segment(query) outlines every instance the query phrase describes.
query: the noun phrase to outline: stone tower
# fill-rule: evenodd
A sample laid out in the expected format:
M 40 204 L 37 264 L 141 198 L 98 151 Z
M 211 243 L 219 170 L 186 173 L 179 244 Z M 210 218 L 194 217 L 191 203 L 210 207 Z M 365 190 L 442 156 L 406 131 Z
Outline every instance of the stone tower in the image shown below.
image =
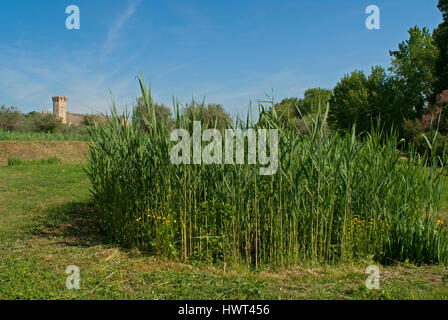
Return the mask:
M 53 104 L 53 112 L 54 116 L 61 119 L 63 124 L 67 124 L 67 104 L 68 98 L 64 96 L 54 96 L 53 98 L 52 96 Z

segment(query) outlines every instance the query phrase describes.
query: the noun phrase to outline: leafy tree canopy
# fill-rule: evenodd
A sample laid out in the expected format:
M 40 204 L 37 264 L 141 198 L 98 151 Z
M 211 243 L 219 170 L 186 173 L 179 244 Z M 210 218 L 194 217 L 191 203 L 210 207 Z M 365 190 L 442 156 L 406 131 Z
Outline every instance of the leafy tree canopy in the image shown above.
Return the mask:
M 429 31 L 425 26 L 422 30 L 416 26 L 408 31 L 409 35 L 409 39 L 400 43 L 397 51 L 389 51 L 392 58 L 392 66 L 389 70 L 393 73 L 396 84 L 396 88 L 403 101 L 401 102 L 406 104 L 411 108 L 415 109 L 418 115 L 421 116 L 425 103 L 429 101 L 434 97 L 435 71 L 435 65 L 438 58 L 438 50 Z
M 443 18 L 446 23 L 448 20 L 448 0 L 439 0 L 438 5 L 439 10 L 442 12 Z
M 144 119 L 151 121 L 153 109 L 155 114 L 156 120 L 158 123 L 166 125 L 170 127 L 174 127 L 174 122 L 171 111 L 168 107 L 162 104 L 152 103 L 149 110 L 144 102 L 143 97 L 139 97 L 136 102 L 137 102 L 135 109 L 135 115 L 141 126 L 145 129 L 147 128 Z
M 438 58 L 435 64 L 435 75 L 436 79 L 435 88 L 435 95 L 441 92 L 444 90 L 448 89 L 448 0 L 439 0 L 438 7 L 442 13 L 444 21 L 435 29 L 433 34 L 435 43 L 438 48 L 440 53 Z
M 204 105 L 199 105 L 194 102 L 190 104 L 188 104 L 182 113 L 182 117 L 187 118 L 192 121 L 195 120 L 200 120 L 201 122 L 202 128 L 216 128 L 220 130 L 226 128 L 231 121 L 231 117 L 227 114 L 222 105 L 214 103 L 211 103 L 206 106 Z
M 372 125 L 376 125 L 379 119 L 381 125 L 389 128 L 398 124 L 402 121 L 406 111 L 403 106 L 399 104 L 394 96 L 395 86 L 394 82 L 386 73 L 385 69 L 379 66 L 374 66 L 371 70 L 371 74 L 367 77 L 363 71 L 355 71 L 348 75 L 345 75 L 337 84 L 333 91 L 333 95 L 330 100 L 329 121 L 330 126 L 335 129 L 345 130 L 350 129 L 355 122 L 358 131 L 370 131 Z
M 320 88 L 311 88 L 306 90 L 304 94 L 304 98 L 300 99 L 296 97 L 286 98 L 279 103 L 274 106 L 276 112 L 282 114 L 286 115 L 290 117 L 298 117 L 300 118 L 310 114 L 315 114 L 318 110 L 320 105 L 321 110 L 325 110 L 327 102 L 330 100 L 332 94 L 332 90 Z

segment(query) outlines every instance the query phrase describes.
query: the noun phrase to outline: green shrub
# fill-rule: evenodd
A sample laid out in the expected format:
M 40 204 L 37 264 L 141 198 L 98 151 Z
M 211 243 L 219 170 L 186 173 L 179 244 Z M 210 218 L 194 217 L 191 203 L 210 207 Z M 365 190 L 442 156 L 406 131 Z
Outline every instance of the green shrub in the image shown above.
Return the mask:
M 224 108 L 219 104 L 208 104 L 207 106 L 199 104 L 193 101 L 192 103 L 188 104 L 182 113 L 182 117 L 188 118 L 192 121 L 193 120 L 197 120 L 201 121 L 202 126 L 208 128 L 216 128 L 220 130 L 224 129 L 229 127 L 229 123 L 231 123 L 231 119 L 229 115 L 225 112 Z
M 401 132 L 402 137 L 406 140 L 406 143 L 411 143 L 419 136 L 424 132 L 423 125 L 420 120 L 420 119 L 411 120 L 409 119 L 405 119 L 402 126 L 402 134 Z
M 51 114 L 43 114 L 36 112 L 32 112 L 24 116 L 23 120 L 22 131 L 34 132 L 55 133 L 59 128 L 63 126 L 63 125 L 60 119 L 56 118 Z
M 17 108 L 13 107 L 7 107 L 3 105 L 0 109 L 0 130 L 9 131 L 17 130 L 21 130 L 22 128 L 22 115 L 18 110 Z
M 135 118 L 139 123 L 141 127 L 145 130 L 147 130 L 144 119 L 148 119 L 152 118 L 154 111 L 154 115 L 158 122 L 163 122 L 167 126 L 174 127 L 174 123 L 170 109 L 164 105 L 160 105 L 156 103 L 151 103 L 151 110 L 148 110 L 143 100 L 143 97 L 139 97 L 136 101 L 135 112 Z
M 445 158 L 446 149 L 447 145 L 447 137 L 439 133 L 434 137 L 430 137 L 432 136 L 428 133 L 424 134 L 419 134 L 414 140 L 414 146 L 417 152 L 423 155 L 425 154 L 429 156 L 433 155 L 442 159 Z
M 23 165 L 24 161 L 19 158 L 12 157 L 7 159 L 7 165 L 10 166 L 16 166 Z
M 31 112 L 27 114 L 23 114 L 18 111 L 17 108 L 3 106 L 0 110 L 0 140 L 77 140 L 84 141 L 88 139 L 87 126 L 92 124 L 93 119 L 97 119 L 101 116 L 95 115 L 87 115 L 87 121 L 80 125 L 74 125 L 62 124 L 62 122 L 51 114 L 43 114 L 36 112 Z

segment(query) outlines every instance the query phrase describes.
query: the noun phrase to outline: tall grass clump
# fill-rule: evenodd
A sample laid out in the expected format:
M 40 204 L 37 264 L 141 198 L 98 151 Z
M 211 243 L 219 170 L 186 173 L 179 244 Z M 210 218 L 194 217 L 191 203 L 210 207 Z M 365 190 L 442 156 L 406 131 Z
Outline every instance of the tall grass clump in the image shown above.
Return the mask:
M 35 165 L 52 165 L 61 164 L 62 162 L 59 158 L 55 157 L 44 158 L 40 159 L 27 160 L 23 160 L 19 158 L 13 157 L 11 157 L 7 159 L 7 166 L 14 166 Z
M 259 123 L 238 121 L 234 126 L 244 129 L 260 127 L 279 130 L 279 167 L 276 174 L 269 176 L 259 176 L 259 165 L 175 165 L 170 162 L 170 150 L 176 142 L 170 142 L 171 129 L 156 119 L 150 92 L 141 78 L 140 85 L 149 116 L 145 119 L 146 129 L 142 130 L 138 121 L 132 121 L 133 113 L 120 115 L 114 104 L 111 120 L 104 124 L 97 124 L 90 129 L 90 141 L 89 163 L 86 171 L 91 181 L 91 193 L 98 207 L 98 218 L 105 233 L 114 240 L 130 247 L 135 246 L 159 255 L 216 262 L 242 263 L 252 266 L 267 264 L 290 265 L 303 261 L 334 262 L 369 258 L 385 263 L 408 260 L 417 263 L 447 263 L 448 243 L 444 222 L 436 219 L 441 189 L 442 160 L 437 157 L 422 157 L 413 152 L 408 152 L 408 161 L 401 161 L 397 148 L 400 142 L 395 135 L 376 130 L 362 136 L 357 135 L 354 128 L 350 134 L 343 135 L 325 130 L 326 112 L 319 112 L 308 126 L 306 134 L 280 126 L 282 116 L 273 111 L 266 112 L 262 104 Z M 191 131 L 193 119 L 181 115 L 180 106 L 175 104 L 175 126 Z

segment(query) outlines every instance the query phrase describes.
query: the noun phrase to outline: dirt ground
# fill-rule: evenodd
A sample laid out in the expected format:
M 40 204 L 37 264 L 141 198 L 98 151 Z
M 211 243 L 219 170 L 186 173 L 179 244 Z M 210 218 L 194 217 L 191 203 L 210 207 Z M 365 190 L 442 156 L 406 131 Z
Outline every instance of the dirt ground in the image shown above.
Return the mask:
M 7 159 L 12 157 L 21 159 L 22 160 L 32 160 L 53 157 L 59 158 L 63 163 L 72 164 L 85 163 L 86 161 L 85 155 L 87 154 L 88 146 L 86 142 L 60 141 L 41 141 L 37 142 L 33 141 L 22 141 L 18 142 L 14 141 L 0 141 L 0 166 L 3 166 L 7 164 Z

